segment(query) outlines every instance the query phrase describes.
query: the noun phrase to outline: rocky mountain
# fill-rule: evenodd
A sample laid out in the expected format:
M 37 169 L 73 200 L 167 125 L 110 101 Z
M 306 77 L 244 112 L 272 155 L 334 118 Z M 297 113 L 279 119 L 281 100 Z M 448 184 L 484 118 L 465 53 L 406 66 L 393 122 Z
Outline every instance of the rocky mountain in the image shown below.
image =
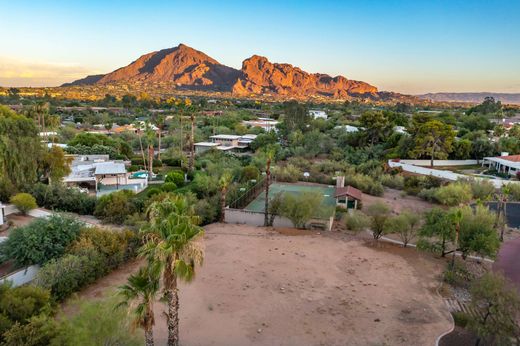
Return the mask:
M 459 93 L 430 93 L 421 95 L 417 95 L 418 98 L 435 102 L 452 102 L 481 103 L 485 97 L 492 97 L 500 101 L 504 104 L 520 104 L 520 93 L 504 93 L 482 92 L 463 92 Z
M 370 96 L 378 92 L 377 88 L 365 82 L 350 80 L 342 76 L 332 77 L 325 74 L 311 74 L 289 64 L 270 63 L 265 57 L 254 55 L 243 62 L 241 71 L 224 65 L 205 54 L 183 44 L 176 47 L 145 54 L 133 62 L 108 74 L 90 76 L 62 86 L 75 86 L 101 84 L 130 83 L 152 83 L 165 82 L 172 83 L 177 87 L 188 89 L 231 92 L 236 96 L 261 95 L 270 94 L 274 96 L 304 97 L 309 96 L 324 96 L 338 98 L 345 98 L 349 96 Z
M 311 74 L 289 64 L 270 63 L 267 58 L 255 55 L 243 61 L 240 78 L 236 82 L 233 87 L 232 92 L 237 95 L 260 94 L 271 94 L 289 96 L 305 96 L 320 95 L 338 98 L 343 98 L 351 95 L 375 93 L 378 91 L 376 87 L 364 82 L 349 80 L 342 76 L 332 77 L 325 74 Z

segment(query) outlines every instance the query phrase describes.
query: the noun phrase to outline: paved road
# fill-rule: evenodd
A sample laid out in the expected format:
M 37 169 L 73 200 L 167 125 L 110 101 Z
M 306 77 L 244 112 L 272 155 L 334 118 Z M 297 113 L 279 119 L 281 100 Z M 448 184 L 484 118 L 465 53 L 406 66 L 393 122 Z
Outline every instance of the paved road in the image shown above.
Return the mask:
M 512 281 L 517 287 L 520 293 L 520 237 L 503 243 L 496 260 L 492 268 L 496 271 L 502 271 L 506 277 Z
M 506 214 L 507 222 L 510 227 L 516 228 L 520 228 L 520 203 L 516 202 L 510 202 L 506 204 Z M 496 209 L 496 202 L 489 202 L 488 205 L 490 210 L 495 211 Z

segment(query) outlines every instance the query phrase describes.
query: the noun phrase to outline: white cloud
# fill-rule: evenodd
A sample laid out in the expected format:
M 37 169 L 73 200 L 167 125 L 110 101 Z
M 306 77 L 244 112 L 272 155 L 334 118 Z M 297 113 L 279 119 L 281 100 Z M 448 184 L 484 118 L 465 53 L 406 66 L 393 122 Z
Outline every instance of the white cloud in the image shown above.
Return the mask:
M 0 56 L 0 86 L 57 86 L 67 82 L 82 78 L 90 74 L 95 74 L 98 72 L 76 64 L 66 63 L 56 63 L 27 61 L 19 60 L 8 57 L 4 57 Z

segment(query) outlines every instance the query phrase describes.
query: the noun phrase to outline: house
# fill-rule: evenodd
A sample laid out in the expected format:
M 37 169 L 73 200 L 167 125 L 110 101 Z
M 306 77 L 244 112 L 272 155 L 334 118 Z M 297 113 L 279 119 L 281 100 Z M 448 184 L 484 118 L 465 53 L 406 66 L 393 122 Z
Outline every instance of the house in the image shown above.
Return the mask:
M 407 129 L 403 126 L 396 126 L 393 128 L 394 132 L 401 134 L 403 134 L 407 135 L 409 133 L 405 130 Z
M 342 125 L 334 127 L 337 129 L 343 129 L 348 133 L 352 133 L 359 132 L 359 128 L 355 126 L 349 125 Z
M 214 149 L 222 151 L 237 152 L 241 152 L 245 151 L 249 148 L 251 143 L 256 139 L 257 135 L 251 134 L 247 134 L 242 136 L 238 135 L 229 135 L 222 134 L 218 135 L 210 136 L 211 142 L 199 142 L 194 144 L 195 148 L 195 153 L 202 153 L 211 149 Z
M 1 227 L 4 223 L 5 216 L 4 213 L 5 206 L 4 206 L 1 201 L 0 204 L 0 225 Z
M 267 118 L 259 118 L 255 120 L 253 120 L 243 121 L 242 124 L 249 127 L 258 127 L 262 128 L 265 132 L 276 131 L 277 131 L 276 126 L 279 122 L 273 119 Z
M 309 115 L 311 115 L 314 119 L 318 119 L 319 118 L 327 120 L 328 116 L 326 112 L 321 110 L 309 110 Z
M 345 178 L 344 176 L 337 176 L 336 179 L 336 187 L 334 196 L 336 200 L 336 206 L 341 207 L 347 209 L 353 209 L 353 210 L 357 209 L 358 204 L 362 199 L 362 192 L 358 189 L 351 186 L 344 186 Z
M 98 195 L 121 189 L 126 189 L 135 191 L 139 191 L 143 189 L 147 186 L 147 179 L 133 179 L 129 183 L 129 177 L 124 162 L 120 161 L 110 160 L 108 155 L 72 155 L 73 159 L 70 166 L 71 172 L 68 176 L 63 179 L 64 183 L 68 185 L 75 185 L 81 187 L 93 188 Z
M 484 157 L 482 162 L 482 166 L 488 167 L 489 169 L 493 169 L 501 173 L 506 173 L 512 176 L 516 176 L 519 171 L 520 173 L 520 155 L 510 155 L 506 152 L 503 152 L 501 156 L 495 157 Z

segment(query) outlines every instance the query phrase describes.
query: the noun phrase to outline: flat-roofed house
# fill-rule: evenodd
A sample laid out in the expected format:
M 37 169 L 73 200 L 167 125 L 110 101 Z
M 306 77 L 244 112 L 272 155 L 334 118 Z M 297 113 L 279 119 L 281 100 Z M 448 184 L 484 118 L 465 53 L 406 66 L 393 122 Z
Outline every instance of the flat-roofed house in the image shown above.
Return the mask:
M 247 134 L 242 136 L 236 135 L 229 135 L 222 134 L 218 135 L 210 136 L 211 142 L 199 142 L 194 144 L 195 148 L 195 153 L 198 154 L 202 153 L 211 149 L 214 149 L 227 152 L 240 152 L 247 151 L 249 148 L 251 143 L 256 139 L 257 135 L 251 134 Z
M 520 155 L 510 155 L 504 151 L 501 156 L 495 157 L 484 157 L 482 162 L 482 166 L 485 166 L 491 169 L 495 169 L 498 172 L 502 173 L 506 173 L 512 176 L 516 176 L 519 171 L 520 173 Z

